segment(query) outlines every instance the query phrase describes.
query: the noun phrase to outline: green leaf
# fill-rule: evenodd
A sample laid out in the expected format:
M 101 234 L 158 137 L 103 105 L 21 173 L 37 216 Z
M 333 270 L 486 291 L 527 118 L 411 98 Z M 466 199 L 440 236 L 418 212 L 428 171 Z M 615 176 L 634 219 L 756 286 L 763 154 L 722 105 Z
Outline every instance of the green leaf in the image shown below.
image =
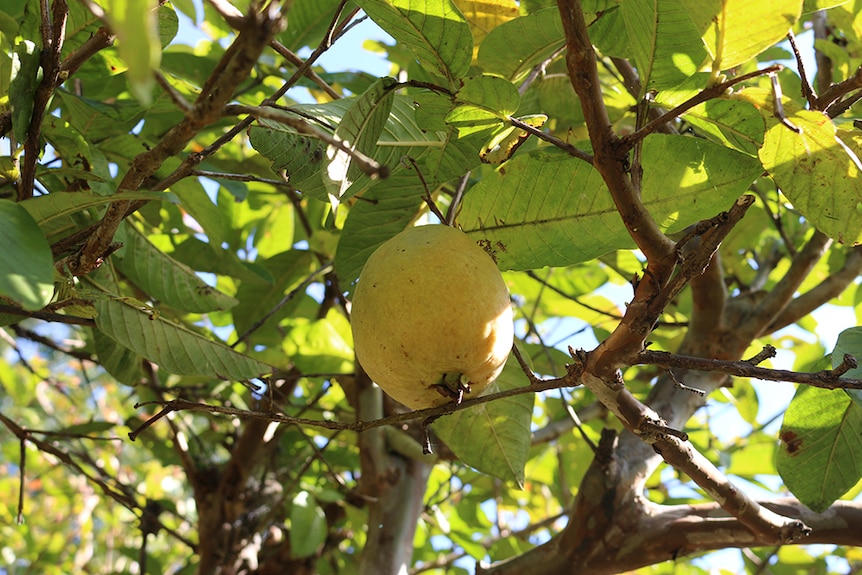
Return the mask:
M 24 40 L 16 45 L 12 56 L 11 81 L 9 87 L 9 101 L 12 107 L 12 123 L 14 136 L 19 142 L 23 142 L 26 138 L 33 111 L 35 91 L 42 78 L 42 71 L 40 67 L 40 51 L 35 43 L 29 40 Z
M 250 142 L 255 149 L 273 162 L 273 168 L 277 171 L 285 170 L 290 184 L 307 196 L 324 201 L 329 200 L 320 171 L 324 165 L 326 145 L 316 138 L 301 136 L 289 127 L 274 121 L 265 120 L 250 130 Z M 374 160 L 390 168 L 389 178 L 382 180 L 372 180 L 364 174 L 356 180 L 348 193 L 352 196 L 373 185 L 380 185 L 406 169 L 401 160 L 406 156 L 418 161 L 430 152 L 444 147 L 443 134 L 420 128 L 416 120 L 412 98 L 395 96 L 389 117 L 378 140 Z M 299 117 L 315 119 L 315 125 L 329 127 L 338 125 L 355 99 L 346 98 L 324 104 L 297 105 L 290 108 L 286 113 Z M 430 184 L 436 177 L 436 171 L 423 174 Z
M 801 133 L 796 133 L 784 125 L 776 122 L 767 130 L 759 156 L 765 168 L 797 210 L 821 231 L 840 243 L 854 244 L 862 241 L 862 194 L 856 182 L 862 177 L 862 163 L 859 158 L 859 147 L 849 145 L 840 138 L 832 120 L 822 112 L 801 110 L 788 116 L 789 122 L 801 129 Z
M 290 516 L 291 523 L 290 534 L 290 546 L 291 556 L 295 558 L 308 557 L 315 554 L 318 549 L 326 540 L 328 532 L 328 528 L 325 514 L 312 495 L 306 491 L 301 491 L 293 498 Z
M 27 310 L 39 310 L 50 302 L 54 288 L 54 273 L 53 260 L 50 245 L 34 219 L 20 204 L 0 198 L 0 245 L 5 246 L 0 252 L 0 294 L 12 300 Z
M 239 304 L 231 310 L 237 334 L 242 335 L 252 326 L 272 311 L 286 295 L 308 277 L 312 270 L 313 254 L 307 251 L 290 250 L 256 262 L 271 273 L 272 281 L 265 281 L 261 278 L 244 280 L 238 289 L 236 294 Z M 277 327 L 280 321 L 292 314 L 301 297 L 295 297 L 293 301 L 281 307 L 249 338 L 249 342 L 256 344 L 278 345 L 285 335 Z
M 97 142 L 112 136 L 128 133 L 143 117 L 144 110 L 139 102 L 129 99 L 121 99 L 107 103 L 82 97 L 64 90 L 58 90 L 56 93 L 59 97 L 69 123 L 75 127 L 89 142 Z
M 511 82 L 496 76 L 483 75 L 464 79 L 462 87 L 456 94 L 456 105 L 446 117 L 444 121 L 459 128 L 459 134 L 463 136 L 473 132 L 501 126 L 503 121 L 517 110 L 520 103 L 520 96 L 517 89 Z
M 161 39 L 159 33 L 157 13 L 158 4 L 157 0 L 113 0 L 110 11 L 106 14 L 118 39 L 118 48 L 120 56 L 128 66 L 128 81 L 133 94 L 143 105 L 149 105 L 152 100 L 152 89 L 155 83 L 153 73 L 158 68 L 161 58 Z
M 803 13 L 807 14 L 816 12 L 822 10 L 824 10 L 849 3 L 852 0 L 803 0 Z
M 720 9 L 715 12 L 706 10 L 705 14 L 717 14 L 704 35 L 704 40 L 709 51 L 713 58 L 715 71 L 726 70 L 741 65 L 770 47 L 784 39 L 788 32 L 801 15 L 802 0 L 776 0 L 769 2 L 751 2 L 747 0 L 718 0 Z M 701 11 L 698 7 L 702 2 L 692 2 L 691 12 Z M 710 6 L 715 5 L 709 1 Z
M 237 304 L 237 300 L 208 285 L 192 270 L 158 249 L 131 225 L 125 225 L 125 248 L 120 257 L 114 258 L 117 267 L 133 282 L 155 300 L 182 311 L 198 313 L 229 309 Z
M 122 383 L 131 386 L 137 385 L 144 379 L 144 373 L 142 365 L 143 358 L 134 351 L 121 345 L 98 329 L 93 329 L 93 335 L 94 347 L 101 364 L 110 375 Z
M 507 481 L 512 481 L 523 489 L 525 475 L 524 470 L 529 453 L 531 436 L 530 425 L 535 396 L 531 392 L 480 404 L 443 417 L 432 424 L 433 429 L 462 462 L 480 471 Z M 525 386 L 527 381 L 516 359 L 511 356 L 497 380 L 485 391 L 483 395 Z
M 319 44 L 340 4 L 340 0 L 294 0 L 287 14 L 288 25 L 285 31 L 279 35 L 279 40 L 288 48 L 296 52 L 306 46 L 315 47 Z M 343 14 L 350 9 L 349 5 L 342 10 Z
M 79 229 L 83 225 L 77 220 L 71 218 L 88 208 L 101 207 L 121 198 L 115 195 L 100 195 L 82 192 L 76 193 L 53 193 L 30 198 L 20 203 L 30 214 L 34 218 L 45 235 L 51 238 Z M 129 191 L 122 193 L 122 199 L 137 200 L 176 201 L 176 197 L 171 193 L 143 191 Z
M 148 360 L 158 365 L 167 372 L 179 375 L 196 375 L 231 380 L 239 380 L 253 378 L 271 372 L 271 368 L 265 364 L 235 351 L 221 342 L 213 341 L 180 325 L 167 320 L 147 306 L 129 299 L 105 299 L 94 302 L 97 310 L 96 324 L 98 328 L 122 346 L 135 351 Z
M 862 475 L 862 408 L 841 390 L 828 390 L 814 387 L 800 386 L 786 412 L 779 436 L 781 440 L 776 462 L 778 471 L 790 491 L 804 504 L 815 512 L 822 512 L 857 483 Z
M 393 105 L 395 80 L 387 77 L 375 82 L 365 93 L 353 100 L 335 131 L 334 137 L 353 151 L 374 158 L 378 140 L 383 131 Z M 362 173 L 351 154 L 331 144 L 326 150 L 326 160 L 323 165 L 323 181 L 333 208 L 344 198 L 347 191 Z
M 513 82 L 521 81 L 536 65 L 545 61 L 565 45 L 564 33 L 558 7 L 554 6 L 506 22 L 490 31 L 479 47 L 478 56 L 478 63 L 484 72 L 501 76 Z
M 420 64 L 430 72 L 443 77 L 451 83 L 466 74 L 472 60 L 473 41 L 469 26 L 466 19 L 452 0 L 357 0 L 357 4 L 384 30 L 400 43 L 409 48 Z
M 368 200 L 355 204 L 348 214 L 335 255 L 334 266 L 343 290 L 352 291 L 353 286 L 369 256 L 381 244 L 406 228 L 409 223 L 416 218 L 421 207 L 424 191 L 414 174 L 404 174 L 396 177 L 391 177 L 384 183 L 372 189 L 362 197 Z
M 855 327 L 844 330 L 840 333 L 837 339 L 834 351 L 831 355 L 832 367 L 835 368 L 843 362 L 844 355 L 848 354 L 855 358 L 860 365 L 862 364 L 862 327 Z M 846 392 L 862 409 L 862 390 L 856 389 L 847 389 Z M 843 377 L 853 379 L 862 379 L 862 366 L 846 371 Z M 857 295 L 862 293 L 862 288 L 858 288 Z
M 487 176 L 466 195 L 458 222 L 464 230 L 483 242 L 494 255 L 500 269 L 526 270 L 549 266 L 564 266 L 592 259 L 615 249 L 633 248 L 634 244 L 616 210 L 600 175 L 590 164 L 556 151 L 540 150 L 516 156 L 492 175 Z M 663 230 L 677 231 L 696 221 L 713 216 L 727 209 L 759 174 L 762 169 L 755 159 L 703 139 L 653 134 L 645 139 L 642 152 L 643 176 L 642 201 Z
M 621 13 L 642 86 L 641 92 L 671 87 L 681 83 L 697 71 L 706 56 L 706 51 L 702 39 L 703 29 L 699 29 L 696 22 L 692 20 L 683 0 L 664 0 L 657 2 L 650 0 L 627 0 L 620 3 Z
M 55 432 L 59 435 L 75 436 L 80 435 L 96 435 L 106 431 L 108 431 L 116 427 L 117 423 L 106 421 L 89 421 L 89 422 L 68 426 Z

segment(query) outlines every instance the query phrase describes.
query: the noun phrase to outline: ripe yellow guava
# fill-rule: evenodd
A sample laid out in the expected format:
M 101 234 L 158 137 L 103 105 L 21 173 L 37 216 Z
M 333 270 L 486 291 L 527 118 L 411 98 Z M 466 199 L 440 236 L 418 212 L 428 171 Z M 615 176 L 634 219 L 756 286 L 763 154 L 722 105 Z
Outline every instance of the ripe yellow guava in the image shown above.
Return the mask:
M 513 345 L 513 317 L 508 290 L 492 258 L 463 232 L 444 225 L 427 225 L 409 228 L 382 244 L 369 258 L 362 271 L 352 301 L 351 322 L 356 356 L 363 369 L 388 395 L 411 408 L 420 409 L 444 404 L 465 394 L 476 397 L 500 374 Z

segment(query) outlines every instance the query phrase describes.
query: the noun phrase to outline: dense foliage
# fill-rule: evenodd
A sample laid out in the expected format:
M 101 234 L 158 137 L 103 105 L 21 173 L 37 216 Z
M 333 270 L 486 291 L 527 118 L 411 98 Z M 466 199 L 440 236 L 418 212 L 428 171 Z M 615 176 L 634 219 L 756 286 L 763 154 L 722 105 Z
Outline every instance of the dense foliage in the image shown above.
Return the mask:
M 857 102 L 862 96 L 862 3 L 858 0 L 283 0 L 174 0 L 5 0 L 0 7 L 0 472 L 0 573 L 528 573 L 704 572 L 713 551 L 751 573 L 854 572 L 862 566 L 862 384 L 859 274 L 862 270 L 862 149 Z M 364 263 L 379 244 L 415 223 L 458 226 L 494 258 L 512 294 L 517 344 L 502 375 L 481 398 L 414 413 L 384 396 L 355 362 L 350 324 L 351 296 Z M 364 19 L 388 34 L 364 44 L 392 65 L 389 76 L 373 77 L 349 59 L 325 69 L 318 61 Z

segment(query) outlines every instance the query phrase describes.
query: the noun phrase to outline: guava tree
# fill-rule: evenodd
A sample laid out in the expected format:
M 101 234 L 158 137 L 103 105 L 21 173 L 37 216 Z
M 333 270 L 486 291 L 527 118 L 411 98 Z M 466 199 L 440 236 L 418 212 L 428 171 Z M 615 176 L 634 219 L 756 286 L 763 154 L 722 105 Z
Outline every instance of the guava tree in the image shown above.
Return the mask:
M 531 573 L 704 572 L 712 550 L 755 573 L 857 571 L 862 563 L 862 389 L 859 273 L 862 269 L 862 139 L 855 116 L 862 93 L 862 5 L 856 0 L 556 0 L 293 0 L 277 1 L 5 0 L 0 7 L 0 238 L 0 391 L 0 573 Z M 375 248 L 410 225 L 441 222 L 460 228 L 493 258 L 508 284 L 514 308 L 516 343 L 505 370 L 483 396 L 415 412 L 387 398 L 355 361 L 350 324 L 351 297 L 364 263 Z M 326 69 L 317 60 L 367 18 L 392 38 L 365 44 L 392 64 L 388 77 L 372 77 L 348 61 Z M 179 33 L 181 19 L 195 22 L 202 38 Z M 415 316 L 449 312 L 425 306 Z M 459 291 L 442 276 L 439 289 Z

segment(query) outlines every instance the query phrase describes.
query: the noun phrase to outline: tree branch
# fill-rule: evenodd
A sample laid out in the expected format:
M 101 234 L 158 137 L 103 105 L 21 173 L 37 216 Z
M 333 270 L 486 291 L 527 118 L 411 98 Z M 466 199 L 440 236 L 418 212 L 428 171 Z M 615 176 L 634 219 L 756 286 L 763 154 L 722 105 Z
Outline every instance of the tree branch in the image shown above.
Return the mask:
M 190 140 L 204 127 L 219 119 L 236 86 L 246 77 L 272 36 L 282 28 L 283 20 L 278 10 L 278 6 L 275 2 L 260 12 L 252 12 L 245 19 L 245 23 L 238 36 L 225 53 L 205 85 L 196 101 L 180 123 L 173 128 L 152 148 L 136 157 L 118 187 L 120 196 L 124 190 L 135 190 L 162 165 L 165 160 L 181 151 Z M 75 275 L 85 275 L 97 267 L 109 251 L 109 247 L 120 222 L 126 217 L 133 202 L 129 200 L 119 200 L 110 204 L 99 225 L 78 252 L 66 258 L 62 265 Z
M 827 389 L 862 389 L 862 379 L 841 378 L 847 371 L 856 367 L 856 360 L 852 356 L 846 355 L 842 364 L 832 370 L 825 370 L 817 372 L 798 372 L 760 367 L 749 361 L 731 361 L 672 354 L 668 352 L 646 350 L 639 355 L 639 363 L 655 365 L 666 368 L 679 368 L 710 372 L 719 372 L 739 377 L 748 377 L 771 381 L 794 382 Z

